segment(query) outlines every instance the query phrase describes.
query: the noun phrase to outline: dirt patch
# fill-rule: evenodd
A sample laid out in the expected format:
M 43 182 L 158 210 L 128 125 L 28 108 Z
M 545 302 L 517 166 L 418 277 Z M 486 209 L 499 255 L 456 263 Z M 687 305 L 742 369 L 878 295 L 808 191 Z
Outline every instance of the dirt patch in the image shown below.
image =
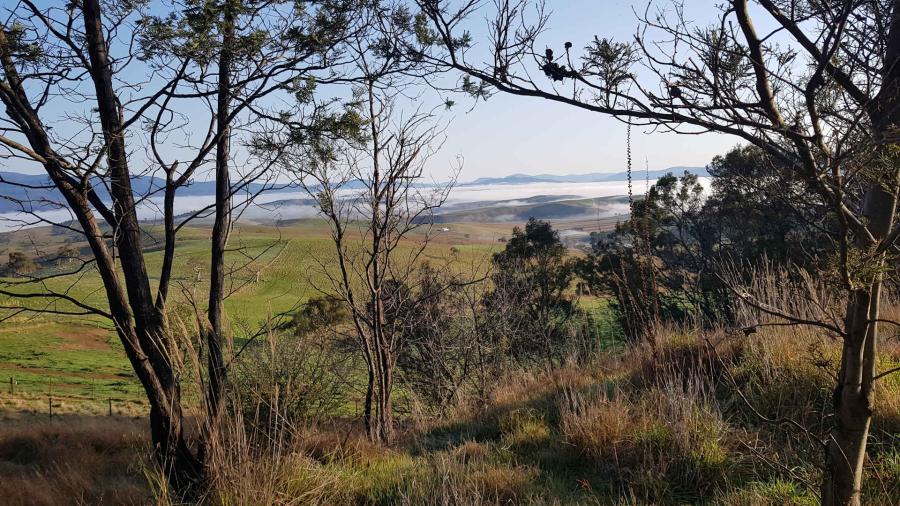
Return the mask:
M 109 341 L 111 337 L 111 333 L 106 329 L 91 326 L 81 325 L 71 325 L 57 332 L 58 336 L 64 340 L 59 349 L 72 351 L 77 350 L 110 350 Z

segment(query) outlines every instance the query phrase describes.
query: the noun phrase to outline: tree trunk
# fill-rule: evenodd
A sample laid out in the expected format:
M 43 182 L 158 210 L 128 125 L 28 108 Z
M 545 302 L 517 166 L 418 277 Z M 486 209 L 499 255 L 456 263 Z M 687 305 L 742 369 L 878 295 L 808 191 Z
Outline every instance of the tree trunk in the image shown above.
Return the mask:
M 156 459 L 173 489 L 174 496 L 187 500 L 195 498 L 203 491 L 204 479 L 202 462 L 187 444 L 184 428 L 184 418 L 181 405 L 180 389 L 170 369 L 159 381 L 164 390 L 165 395 L 155 392 L 147 392 L 151 404 L 150 417 L 151 435 Z
M 368 380 L 363 417 L 368 439 L 373 442 L 383 444 L 390 443 L 393 435 L 392 403 L 391 396 L 393 377 L 389 349 L 387 351 L 379 339 L 367 348 L 366 358 L 368 373 Z
M 152 330 L 146 329 L 135 329 L 126 321 L 117 321 L 118 333 L 123 344 L 127 355 L 143 387 L 150 404 L 150 426 L 154 457 L 162 469 L 172 488 L 175 496 L 184 499 L 194 498 L 203 489 L 203 475 L 200 461 L 187 444 L 184 428 L 184 418 L 181 405 L 180 388 L 171 366 L 166 367 L 154 366 L 147 356 L 141 352 L 141 342 L 155 341 L 159 342 L 167 339 L 167 330 L 164 324 Z
M 877 97 L 870 104 L 870 115 L 873 120 L 873 135 L 888 163 L 881 180 L 876 179 L 866 195 L 863 213 L 875 244 L 860 245 L 860 251 L 881 251 L 873 263 L 874 279 L 867 286 L 851 291 L 849 299 L 845 323 L 846 332 L 839 375 L 833 398 L 835 422 L 826 449 L 826 467 L 822 490 L 822 501 L 825 506 L 861 504 L 861 488 L 867 441 L 874 403 L 873 390 L 877 359 L 878 321 L 880 315 L 881 275 L 885 261 L 885 252 L 892 245 L 883 243 L 896 240 L 891 234 L 895 227 L 900 173 L 898 166 L 896 132 L 900 119 L 900 9 L 900 0 L 894 0 L 882 72 L 883 83 Z
M 207 417 L 201 449 L 201 459 L 209 473 L 210 460 L 208 456 L 211 449 L 216 444 L 223 415 L 226 378 L 226 370 L 223 352 L 223 345 L 225 338 L 225 315 L 223 302 L 225 289 L 225 254 L 231 225 L 231 189 L 229 168 L 230 150 L 231 77 L 233 56 L 232 50 L 235 34 L 235 16 L 230 1 L 224 11 L 222 27 L 222 45 L 219 57 L 216 118 L 218 135 L 215 160 L 216 186 L 215 216 L 211 241 L 210 280 L 207 311 L 209 326 L 206 336 L 208 352 L 208 382 L 206 396 Z
M 369 383 L 367 391 L 365 416 L 367 433 L 370 441 L 381 444 L 391 443 L 393 429 L 391 392 L 392 388 L 392 373 L 385 356 L 385 351 L 380 345 L 376 344 L 373 356 L 373 363 L 369 370 Z
M 886 256 L 882 253 L 876 257 L 871 266 L 874 274 L 868 284 L 850 291 L 844 326 L 845 334 L 838 380 L 833 394 L 834 424 L 826 448 L 826 463 L 822 491 L 823 505 L 859 505 L 867 441 L 871 422 L 877 358 L 878 320 L 880 316 L 881 278 Z M 866 195 L 863 212 L 875 242 L 870 248 L 882 248 L 882 243 L 892 230 L 897 209 L 897 169 L 885 182 L 876 182 Z M 859 248 L 865 252 L 864 245 L 860 241 Z
M 366 395 L 364 401 L 364 409 L 363 416 L 367 437 L 371 442 L 377 442 L 381 431 L 379 424 L 380 420 L 375 416 L 376 405 L 376 374 L 375 370 L 374 357 L 367 353 L 366 358 L 367 362 L 368 376 Z
M 879 281 L 871 287 L 854 291 L 847 309 L 847 336 L 844 343 L 838 382 L 833 394 L 834 424 L 826 449 L 826 472 L 822 492 L 823 505 L 859 505 L 867 440 L 872 417 L 871 404 L 871 389 L 865 387 L 865 377 L 871 377 L 874 366 L 874 359 L 865 350 L 872 346 L 877 338 L 877 325 L 869 320 L 877 317 L 878 309 Z
M 382 348 L 379 355 L 382 362 L 380 379 L 379 412 L 378 411 L 380 431 L 379 441 L 384 444 L 389 444 L 392 440 L 393 434 L 392 401 L 391 397 L 393 377 L 389 350 Z

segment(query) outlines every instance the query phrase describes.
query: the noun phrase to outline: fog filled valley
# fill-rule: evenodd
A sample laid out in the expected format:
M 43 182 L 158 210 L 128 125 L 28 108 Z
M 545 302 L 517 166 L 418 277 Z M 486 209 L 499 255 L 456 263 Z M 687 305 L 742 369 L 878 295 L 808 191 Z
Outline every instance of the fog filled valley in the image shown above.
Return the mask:
M 437 0 L 247 0 L 75 1 L 23 0 L 0 5 L 0 492 L 0 504 L 301 505 L 895 505 L 900 495 L 900 0 L 826 2 L 751 0 L 621 3 Z
M 435 213 L 439 221 L 498 222 L 520 223 L 532 216 L 543 219 L 589 219 L 619 217 L 628 214 L 627 182 L 623 181 L 569 183 L 506 183 L 468 184 L 453 187 L 446 203 Z M 283 221 L 315 217 L 318 213 L 317 202 L 302 190 L 286 184 L 261 192 L 259 196 L 248 198 L 241 216 L 243 222 L 273 225 Z M 75 221 L 71 212 L 68 208 L 44 209 L 36 212 L 37 218 L 29 212 L 16 211 L 17 207 L 11 200 L 6 213 L 0 213 L 0 233 L 44 225 L 46 220 L 56 222 Z M 140 220 L 151 223 L 163 221 L 163 200 L 162 189 L 156 188 L 147 191 L 149 196 L 138 210 Z M 184 217 L 206 208 L 215 201 L 215 195 L 202 192 L 177 200 L 174 215 Z M 645 191 L 649 180 L 638 174 L 641 178 L 637 185 L 641 194 Z M 29 177 L 39 184 L 47 184 L 47 178 Z M 345 198 L 353 198 L 354 191 L 347 189 Z M 686 169 L 674 169 L 672 173 L 682 175 Z M 549 205 L 544 209 L 532 209 L 537 204 Z M 548 204 L 563 204 L 554 208 Z M 693 168 L 694 173 L 705 169 Z

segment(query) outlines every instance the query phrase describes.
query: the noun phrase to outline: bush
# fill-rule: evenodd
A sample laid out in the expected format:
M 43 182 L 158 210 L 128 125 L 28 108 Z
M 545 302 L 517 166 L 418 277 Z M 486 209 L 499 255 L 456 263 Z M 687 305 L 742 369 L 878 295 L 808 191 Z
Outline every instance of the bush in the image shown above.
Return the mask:
M 271 336 L 264 341 L 250 345 L 239 357 L 235 377 L 236 388 L 245 420 L 263 427 L 272 427 L 274 422 L 285 422 L 308 421 L 336 415 L 348 404 L 348 389 L 345 378 L 351 377 L 353 368 L 350 355 L 341 352 L 333 347 L 334 341 L 326 331 L 298 335 L 284 334 Z
M 38 267 L 32 259 L 25 254 L 20 252 L 10 252 L 6 270 L 11 274 L 16 275 L 26 275 L 37 271 Z
M 296 313 L 294 314 L 291 325 L 297 335 L 302 335 L 314 331 L 330 327 L 348 320 L 350 316 L 349 312 L 344 301 L 332 296 L 323 296 L 309 299 L 305 305 Z

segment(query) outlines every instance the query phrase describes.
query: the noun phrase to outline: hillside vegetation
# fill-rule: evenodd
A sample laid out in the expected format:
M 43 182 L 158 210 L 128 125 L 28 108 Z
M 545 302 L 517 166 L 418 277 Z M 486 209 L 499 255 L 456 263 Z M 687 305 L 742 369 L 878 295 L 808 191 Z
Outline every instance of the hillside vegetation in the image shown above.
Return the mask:
M 278 447 L 252 445 L 233 456 L 212 503 L 241 504 L 499 505 L 504 504 L 721 504 L 730 505 L 817 504 L 818 448 L 805 431 L 792 425 L 795 421 L 820 432 L 830 396 L 827 368 L 815 360 L 834 360 L 835 344 L 812 333 L 768 329 L 748 338 L 722 331 L 660 330 L 656 351 L 644 346 L 600 354 L 550 373 L 511 372 L 499 379 L 483 406 L 464 400 L 442 418 L 404 416 L 396 445 L 386 448 L 367 443 L 354 420 L 277 428 Z M 78 418 L 7 424 L 0 439 L 0 460 L 4 470 L 3 495 L 26 504 L 58 504 L 75 495 L 93 503 L 117 504 L 165 501 L 141 450 L 146 443 L 138 425 L 115 417 Z M 867 504 L 896 504 L 900 494 L 900 380 L 881 383 L 864 498 Z M 880 360 L 886 365 L 900 366 L 900 347 L 895 344 L 882 349 Z M 87 468 L 81 464 L 99 460 L 107 467 Z M 254 434 L 266 440 L 277 434 Z

